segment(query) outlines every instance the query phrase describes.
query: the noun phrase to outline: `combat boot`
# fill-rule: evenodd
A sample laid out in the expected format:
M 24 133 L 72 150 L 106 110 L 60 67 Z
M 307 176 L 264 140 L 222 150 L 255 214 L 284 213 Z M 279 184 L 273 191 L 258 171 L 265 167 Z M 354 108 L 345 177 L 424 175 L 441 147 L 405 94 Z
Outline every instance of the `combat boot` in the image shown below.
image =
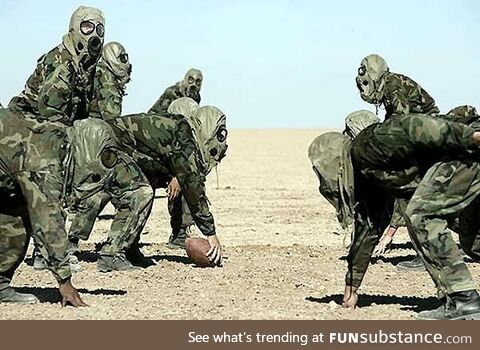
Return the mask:
M 476 290 L 471 290 L 467 291 L 459 292 L 452 294 L 446 299 L 441 307 L 435 310 L 425 311 L 420 312 L 417 316 L 417 319 L 422 320 L 480 320 L 480 298 Z
M 44 260 L 44 259 L 38 250 L 34 250 L 33 255 L 33 268 L 36 270 L 44 270 L 48 269 L 48 267 Z
M 411 260 L 401 262 L 396 265 L 398 270 L 403 271 L 415 271 L 419 272 L 426 271 L 426 269 L 421 258 L 417 255 L 416 257 Z
M 185 243 L 186 239 L 190 237 L 188 233 L 188 228 L 179 228 L 181 229 L 172 230 L 172 234 L 170 235 L 169 240 L 166 246 L 171 249 L 183 249 L 187 248 Z
M 112 256 L 110 255 L 100 255 L 97 263 L 97 267 L 98 271 L 102 272 L 119 271 L 131 271 L 138 270 L 139 267 L 132 265 L 126 258 L 124 254 L 117 254 Z
M 68 239 L 67 250 L 71 272 L 74 273 L 81 271 L 82 269 L 80 262 L 77 256 L 80 252 L 79 245 L 79 239 L 75 237 L 70 236 Z
M 26 294 L 16 292 L 12 287 L 8 286 L 7 287 L 1 290 L 0 291 L 0 304 L 2 303 L 25 304 L 34 304 L 39 302 L 39 301 L 35 295 L 31 294 Z
M 155 264 L 152 259 L 149 258 L 144 255 L 137 244 L 134 244 L 133 246 L 127 249 L 126 254 L 126 258 L 132 265 L 145 268 L 147 267 L 154 266 Z

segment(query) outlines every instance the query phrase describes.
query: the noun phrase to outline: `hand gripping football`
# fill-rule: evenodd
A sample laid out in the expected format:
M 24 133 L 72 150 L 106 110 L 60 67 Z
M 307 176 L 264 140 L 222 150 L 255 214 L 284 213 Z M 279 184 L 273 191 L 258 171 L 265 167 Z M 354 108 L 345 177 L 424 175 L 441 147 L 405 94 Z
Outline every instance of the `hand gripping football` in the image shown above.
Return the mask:
M 199 267 L 215 267 L 214 263 L 210 261 L 206 255 L 210 248 L 210 244 L 206 239 L 198 237 L 191 237 L 187 238 L 185 242 L 187 255 L 194 264 Z

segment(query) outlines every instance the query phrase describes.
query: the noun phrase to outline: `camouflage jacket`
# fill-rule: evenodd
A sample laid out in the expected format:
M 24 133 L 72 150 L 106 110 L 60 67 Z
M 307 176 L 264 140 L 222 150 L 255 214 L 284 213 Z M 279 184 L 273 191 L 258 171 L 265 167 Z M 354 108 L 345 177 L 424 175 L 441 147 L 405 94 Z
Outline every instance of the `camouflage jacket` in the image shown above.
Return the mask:
M 91 98 L 93 86 L 93 71 L 89 73 L 80 72 L 80 70 L 73 61 L 72 49 L 67 39 L 64 39 L 64 42 L 46 54 L 39 58 L 36 69 L 27 81 L 25 88 L 21 93 L 10 101 L 9 107 L 15 111 L 24 113 L 39 120 L 59 121 L 67 125 L 72 125 L 74 120 L 82 119 L 88 117 L 88 109 Z
M 67 240 L 62 203 L 62 198 L 65 180 L 65 176 L 63 160 L 67 157 L 67 128 L 58 123 L 40 123 L 32 119 L 24 117 L 7 109 L 0 109 L 0 175 L 0 185 L 3 190 L 17 190 L 21 192 L 27 208 L 34 237 L 38 247 L 45 258 L 48 266 L 58 281 L 71 277 L 68 257 L 66 252 Z
M 136 151 L 150 158 L 156 163 L 165 165 L 168 173 L 176 177 L 180 184 L 185 199 L 188 205 L 195 223 L 202 233 L 207 236 L 215 234 L 214 218 L 209 208 L 205 187 L 204 165 L 201 160 L 200 152 L 188 122 L 183 116 L 167 114 L 162 115 L 144 114 L 137 114 L 114 119 L 108 121 L 116 134 L 123 149 L 133 157 Z
M 419 113 L 433 116 L 439 113 L 439 109 L 435 106 L 435 100 L 417 83 L 408 77 L 397 73 L 387 73 L 384 84 L 384 96 L 381 103 L 384 105 L 386 112 L 385 119 L 389 119 L 392 115 L 399 114 L 406 114 Z
M 119 83 L 113 72 L 104 64 L 101 61 L 97 66 L 94 83 L 93 98 L 90 107 L 90 116 L 106 120 L 112 119 L 121 116 L 122 110 L 122 103 L 125 92 L 125 86 Z
M 163 113 L 167 112 L 168 108 L 172 102 L 179 98 L 184 97 L 193 97 L 189 96 L 185 96 L 180 87 L 180 81 L 174 85 L 170 87 L 169 86 L 156 102 L 150 109 L 147 113 Z M 201 99 L 200 93 L 196 98 L 192 98 L 198 103 L 200 103 Z
M 472 137 L 474 129 L 466 125 L 424 115 L 405 115 L 393 118 L 383 123 L 370 126 L 364 130 L 352 141 L 351 150 L 352 161 L 355 174 L 354 188 L 355 194 L 355 231 L 348 257 L 348 271 L 346 277 L 346 284 L 359 287 L 366 271 L 373 251 L 383 232 L 390 222 L 395 198 L 410 198 L 427 170 L 437 162 L 455 159 L 471 159 L 475 148 Z

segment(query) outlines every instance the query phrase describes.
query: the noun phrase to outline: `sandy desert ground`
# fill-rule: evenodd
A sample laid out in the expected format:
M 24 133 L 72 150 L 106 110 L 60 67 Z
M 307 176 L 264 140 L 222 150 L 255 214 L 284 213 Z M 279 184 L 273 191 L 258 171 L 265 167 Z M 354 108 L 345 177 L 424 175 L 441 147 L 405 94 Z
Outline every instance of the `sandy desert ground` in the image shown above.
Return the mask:
M 308 145 L 322 130 L 232 130 L 229 135 L 229 153 L 219 169 L 220 176 L 218 189 L 215 174 L 209 176 L 208 192 L 225 252 L 225 268 L 203 269 L 193 267 L 184 253 L 167 249 L 164 244 L 169 234 L 166 198 L 157 199 L 143 236 L 144 252 L 156 261 L 156 265 L 137 272 L 101 274 L 96 269 L 94 243 L 103 240 L 110 223 L 107 219 L 98 221 L 92 241 L 82 244 L 82 270 L 73 277 L 89 307 L 80 309 L 61 308 L 53 277 L 46 271 L 38 272 L 26 264 L 22 264 L 14 280 L 14 286 L 37 295 L 43 303 L 31 306 L 0 305 L 0 319 L 413 319 L 416 311 L 436 307 L 433 284 L 427 274 L 420 272 L 402 273 L 397 271 L 394 264 L 413 256 L 413 250 L 408 246 L 406 233 L 402 231 L 396 236 L 395 249 L 384 257 L 374 260 L 361 289 L 360 308 L 353 312 L 340 307 L 345 269 L 345 252 L 333 209 L 319 194 L 317 181 L 306 155 Z M 480 266 L 470 263 L 470 267 L 476 281 L 480 281 Z

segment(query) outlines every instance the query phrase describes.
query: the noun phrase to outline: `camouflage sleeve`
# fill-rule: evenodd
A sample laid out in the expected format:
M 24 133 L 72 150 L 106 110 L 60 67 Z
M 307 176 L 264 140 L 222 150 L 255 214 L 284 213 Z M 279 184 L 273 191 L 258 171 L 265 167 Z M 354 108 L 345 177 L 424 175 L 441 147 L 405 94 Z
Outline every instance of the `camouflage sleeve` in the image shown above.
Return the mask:
M 65 280 L 71 277 L 69 261 L 66 250 L 67 248 L 67 235 L 65 229 L 65 219 L 63 210 L 61 206 L 61 197 L 63 186 L 62 178 L 57 171 L 51 169 L 51 171 L 39 172 L 22 172 L 17 174 L 17 180 L 22 190 L 25 199 L 35 241 L 49 269 L 53 274 L 57 281 Z
M 168 108 L 173 101 L 178 98 L 175 93 L 173 89 L 174 88 L 169 87 L 165 91 L 156 102 L 150 109 L 147 113 L 158 113 L 167 112 Z
M 106 81 L 100 78 L 97 90 L 96 91 L 96 97 L 98 105 L 98 110 L 100 115 L 103 120 L 108 120 L 116 118 L 121 116 L 122 108 L 123 94 L 114 83 Z
M 207 236 L 216 235 L 213 215 L 210 211 L 206 194 L 205 183 L 205 178 L 198 159 L 198 149 L 188 122 L 184 121 L 179 123 L 179 127 L 176 133 L 178 144 L 174 147 L 170 160 L 171 167 L 174 174 L 178 180 L 184 197 L 191 212 L 192 217 L 195 223 L 202 233 Z
M 476 148 L 473 138 L 474 129 L 469 126 L 460 123 L 452 122 L 439 118 L 430 117 L 422 115 L 409 115 L 401 119 L 401 123 L 410 141 L 418 148 L 437 151 L 442 150 L 446 152 L 458 152 L 464 155 L 468 150 Z
M 72 74 L 65 63 L 57 67 L 46 79 L 39 92 L 38 101 L 38 107 L 40 114 L 39 118 L 51 121 L 59 121 L 66 124 L 71 122 L 67 113 L 72 101 L 73 96 L 72 87 L 74 85 L 72 81 Z
M 405 90 L 402 85 L 400 81 L 396 79 L 392 79 L 385 88 L 385 104 L 386 114 L 385 118 L 387 119 L 391 116 L 395 114 L 399 114 L 404 115 L 410 113 L 409 100 Z
M 383 232 L 389 224 L 391 217 L 391 212 L 393 209 L 393 200 L 385 193 L 381 189 L 375 188 L 373 191 L 372 184 L 361 180 L 354 184 L 362 189 L 363 193 L 358 194 L 363 199 L 356 207 L 356 211 L 354 229 L 354 237 L 347 257 L 348 265 L 348 270 L 345 279 L 346 285 L 358 288 L 361 284 L 368 267 L 371 257 L 375 248 L 378 243 Z

